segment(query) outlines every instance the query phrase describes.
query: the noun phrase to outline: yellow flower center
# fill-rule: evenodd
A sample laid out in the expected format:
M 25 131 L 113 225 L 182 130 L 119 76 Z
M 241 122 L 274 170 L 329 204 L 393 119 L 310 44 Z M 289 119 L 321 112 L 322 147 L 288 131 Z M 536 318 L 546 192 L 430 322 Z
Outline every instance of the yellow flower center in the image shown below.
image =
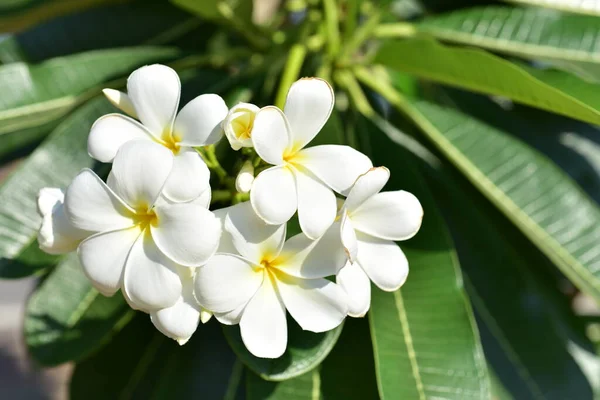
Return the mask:
M 235 135 L 238 140 L 242 141 L 251 138 L 251 134 L 255 118 L 255 113 L 249 110 L 244 109 L 240 111 L 240 115 L 231 121 L 231 126 Z
M 179 143 L 181 140 L 180 136 L 166 129 L 161 136 L 161 144 L 171 150 L 175 155 L 179 153 L 181 146 Z
M 156 227 L 158 224 L 158 217 L 153 209 L 145 209 L 142 211 L 137 211 L 134 218 L 134 223 L 139 226 L 141 230 L 145 230 L 148 226 L 152 226 Z

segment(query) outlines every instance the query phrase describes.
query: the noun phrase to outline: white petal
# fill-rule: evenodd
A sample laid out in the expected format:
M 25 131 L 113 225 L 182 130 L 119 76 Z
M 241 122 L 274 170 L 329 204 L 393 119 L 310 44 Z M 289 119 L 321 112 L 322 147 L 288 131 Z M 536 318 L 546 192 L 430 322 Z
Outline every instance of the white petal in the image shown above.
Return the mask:
M 356 230 L 360 231 L 379 238 L 391 240 L 405 240 L 414 236 L 420 228 L 423 216 L 423 210 L 421 205 L 417 198 L 411 193 L 404 191 L 396 191 L 379 193 L 365 201 L 360 207 L 350 214 L 353 225 Z
M 137 308 L 148 312 L 170 307 L 176 303 L 182 292 L 182 285 L 177 270 L 177 265 L 165 256 L 156 246 L 150 234 L 146 231 L 134 244 L 127 259 L 124 276 L 124 289 L 128 298 Z
M 207 264 L 197 269 L 195 279 L 195 298 L 201 306 L 215 313 L 225 313 L 231 311 L 248 302 L 262 284 L 264 273 L 262 269 L 257 268 L 249 261 L 237 256 L 229 254 L 216 254 Z
M 352 263 L 348 262 L 345 267 L 341 269 L 336 278 L 337 283 L 342 287 L 346 294 L 349 308 L 348 315 L 354 317 L 361 317 L 365 316 L 370 307 L 371 291 L 371 286 L 369 278 L 358 263 Z
M 409 269 L 406 257 L 398 245 L 392 241 L 379 239 L 359 232 L 357 234 L 359 250 L 357 260 L 358 263 L 377 287 L 385 291 L 395 291 L 403 285 L 407 278 Z
M 76 228 L 92 232 L 100 232 L 110 230 L 116 230 L 133 226 L 133 220 L 134 214 L 95 173 L 88 169 L 84 169 L 75 178 L 66 190 L 64 208 L 70 223 Z
M 388 181 L 390 176 L 390 173 L 388 169 L 384 167 L 371 168 L 367 173 L 359 176 L 349 193 L 345 203 L 345 207 L 350 213 L 363 204 L 367 200 L 382 190 L 385 185 Z
M 304 330 L 315 332 L 325 332 L 338 326 L 344 319 L 349 311 L 345 293 L 340 286 L 325 279 L 304 279 L 292 277 L 286 274 L 278 273 L 277 287 L 286 308 L 292 316 Z
M 49 254 L 63 254 L 71 252 L 75 250 L 82 239 L 90 235 L 90 232 L 75 228 L 69 221 L 65 213 L 63 204 L 64 200 L 64 195 L 61 189 L 55 188 L 42 188 L 39 193 L 37 200 L 38 212 L 42 218 L 42 222 L 38 234 L 38 241 L 40 249 Z
M 335 102 L 333 89 L 326 81 L 318 78 L 304 78 L 295 82 L 291 87 L 288 93 L 286 102 L 284 112 L 288 119 L 292 134 L 292 139 L 295 148 L 300 149 L 310 142 L 320 131 L 330 117 Z
M 166 336 L 175 340 L 181 345 L 185 344 L 191 337 L 197 329 L 200 319 L 200 307 L 196 302 L 193 296 L 193 283 L 191 278 L 182 278 L 182 286 L 183 284 L 182 295 L 173 306 L 156 311 L 151 314 L 151 320 L 157 329 Z
M 279 257 L 275 260 L 274 264 L 276 268 L 292 276 L 309 279 L 318 278 L 335 275 L 345 264 L 347 259 L 340 238 L 340 222 L 335 222 L 320 239 L 314 241 L 310 239 L 302 233 L 295 236 L 286 241 Z
M 173 154 L 165 147 L 150 141 L 131 141 L 122 146 L 114 160 L 112 170 L 107 181 L 110 188 L 133 209 L 144 212 L 150 209 L 159 196 L 165 184 L 173 166 Z
M 173 136 L 180 138 L 179 143 L 186 146 L 203 146 L 216 143 L 222 136 L 222 131 L 221 124 L 228 112 L 228 108 L 223 99 L 219 96 L 215 94 L 204 94 L 197 97 L 184 106 L 177 116 L 175 120 L 173 131 Z
M 225 325 L 235 325 L 239 324 L 242 315 L 247 303 L 243 303 L 243 304 L 239 306 L 235 309 L 231 311 L 223 313 L 216 313 L 214 314 L 217 320 L 221 323 Z
M 103 294 L 109 296 L 117 292 L 122 285 L 123 281 L 123 271 L 128 256 L 131 249 L 141 233 L 138 227 L 128 228 L 128 229 L 99 233 L 90 237 L 82 242 L 78 248 L 78 253 L 84 272 L 95 288 Z
M 131 100 L 127 94 L 117 90 L 106 88 L 101 91 L 110 102 L 114 106 L 133 118 L 137 118 L 137 114 L 134 106 Z
M 237 191 L 241 193 L 247 193 L 251 190 L 254 179 L 254 167 L 251 161 L 247 160 L 243 165 L 238 174 L 236 178 L 235 185 Z
M 204 324 L 208 322 L 212 317 L 213 315 L 213 313 L 205 309 L 201 308 L 200 315 L 200 321 Z
M 340 232 L 342 244 L 349 261 L 353 263 L 355 262 L 358 250 L 357 238 L 351 221 L 346 212 L 344 211 L 342 214 Z
M 174 164 L 163 191 L 164 195 L 171 200 L 177 202 L 184 202 L 191 201 L 197 198 L 206 191 L 210 191 L 210 187 L 209 183 L 210 177 L 210 172 L 202 158 L 194 149 L 182 149 L 174 158 Z
M 222 232 L 221 237 L 217 251 L 219 253 L 239 255 L 238 251 L 234 245 L 232 235 L 224 229 L 224 226 L 227 214 L 230 208 L 235 207 L 233 206 L 222 208 L 223 209 L 214 210 L 213 213 L 220 223 L 222 228 Z
M 313 240 L 322 236 L 335 220 L 337 209 L 335 195 L 331 189 L 324 184 L 310 172 L 303 168 L 299 168 L 295 170 L 295 176 L 298 200 L 298 216 L 301 228 L 303 233 Z
M 343 195 L 347 195 L 358 177 L 368 171 L 372 166 L 372 162 L 367 156 L 348 146 L 334 145 L 321 145 L 305 149 L 298 153 L 294 160 L 308 169 L 326 184 L 337 192 Z
M 290 133 L 286 117 L 281 110 L 273 106 L 269 106 L 261 109 L 256 115 L 253 128 L 251 133 L 253 146 L 260 157 L 269 164 L 278 165 L 284 163 L 283 157 L 290 144 Z
M 241 337 L 246 347 L 253 355 L 263 358 L 278 358 L 284 353 L 287 346 L 287 325 L 285 308 L 276 291 L 271 278 L 265 276 L 263 283 L 256 293 L 248 303 L 243 312 L 240 322 Z
M 176 113 L 178 108 L 180 95 L 180 81 L 176 72 L 172 69 L 164 65 L 154 64 L 156 65 L 145 66 L 138 69 L 129 76 L 127 84 L 128 95 L 134 105 L 138 116 L 143 125 L 157 137 L 161 137 L 164 131 L 171 132 Z
M 259 217 L 269 224 L 278 225 L 285 223 L 293 216 L 297 208 L 297 195 L 294 176 L 290 169 L 286 167 L 278 166 L 263 171 L 258 175 L 254 181 L 250 195 L 250 199 L 252 206 Z
M 138 122 L 128 117 L 118 114 L 108 114 L 98 119 L 93 125 L 90 132 L 87 145 L 89 155 L 93 158 L 101 162 L 112 162 L 121 146 L 130 141 L 135 140 L 144 140 L 153 141 L 152 136 L 149 131 Z
M 189 203 L 156 206 L 154 210 L 158 220 L 156 224 L 151 226 L 152 237 L 161 251 L 176 263 L 187 266 L 196 266 L 204 264 L 217 250 L 221 234 L 221 224 L 214 214 L 200 205 Z
M 223 128 L 226 136 L 232 148 L 236 151 L 243 147 L 253 147 L 251 135 L 256 115 L 259 109 L 256 105 L 248 103 L 240 103 L 231 108 L 231 109 L 223 122 Z
M 286 225 L 268 225 L 258 217 L 251 206 L 250 202 L 244 202 L 228 208 L 227 214 L 224 225 L 224 230 L 230 234 L 234 245 L 240 255 L 256 264 L 260 264 L 265 258 L 269 260 L 273 259 L 278 256 L 285 241 L 286 233 Z

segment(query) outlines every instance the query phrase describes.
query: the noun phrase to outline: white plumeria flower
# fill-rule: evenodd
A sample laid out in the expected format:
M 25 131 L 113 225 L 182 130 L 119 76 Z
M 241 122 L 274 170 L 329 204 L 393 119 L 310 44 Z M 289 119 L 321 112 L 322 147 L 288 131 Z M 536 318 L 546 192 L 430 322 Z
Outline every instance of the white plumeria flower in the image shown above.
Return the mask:
M 269 224 L 282 224 L 288 221 L 297 210 L 301 228 L 308 237 L 315 239 L 321 236 L 333 222 L 336 216 L 336 198 L 333 190 L 345 196 L 358 176 L 371 168 L 372 164 L 368 157 L 348 146 L 336 145 L 322 145 L 308 148 L 304 148 L 320 131 L 330 116 L 334 105 L 334 96 L 332 88 L 326 81 L 315 78 L 305 78 L 294 83 L 288 93 L 284 112 L 273 106 L 262 108 L 256 116 L 252 133 L 252 140 L 256 151 L 263 160 L 275 166 L 261 172 L 254 181 L 250 196 L 252 205 L 257 214 Z
M 341 323 L 348 311 L 347 301 L 344 291 L 336 284 L 323 277 L 334 275 L 344 264 L 345 259 L 338 234 L 326 236 L 317 241 L 312 241 L 303 234 L 296 235 L 285 242 L 286 225 L 269 225 L 256 216 L 249 203 L 245 202 L 216 213 L 224 219 L 223 237 L 217 254 L 205 265 L 197 269 L 195 284 L 195 297 L 201 305 L 212 312 L 219 321 L 226 324 L 239 324 L 243 341 L 248 350 L 257 357 L 276 358 L 283 354 L 287 345 L 286 309 L 304 330 L 319 332 L 331 330 Z
M 113 167 L 106 184 L 90 170 L 83 170 L 68 187 L 65 198 L 65 213 L 74 227 L 96 233 L 80 243 L 78 251 L 84 272 L 100 292 L 110 296 L 120 288 L 124 288 L 124 295 L 133 308 L 149 311 L 157 310 L 174 305 L 181 296 L 182 285 L 176 269 L 180 266 L 197 266 L 206 262 L 217 249 L 221 232 L 220 221 L 202 205 L 191 203 L 172 204 L 157 201 L 173 167 L 173 153 L 164 147 L 149 141 L 132 141 L 123 145 L 115 157 Z
M 215 94 L 200 95 L 190 102 L 177 114 L 181 87 L 179 77 L 173 69 L 163 65 L 152 65 L 140 68 L 130 75 L 127 84 L 127 94 L 116 91 L 106 91 L 107 97 L 119 107 L 130 112 L 132 107 L 141 123 L 129 117 L 119 114 L 109 114 L 98 119 L 92 127 L 88 140 L 88 151 L 92 157 L 102 162 L 112 162 L 120 146 L 132 140 L 145 140 L 159 143 L 173 152 L 175 156 L 173 171 L 164 188 L 164 195 L 173 201 L 184 202 L 194 199 L 210 188 L 209 184 L 210 172 L 201 157 L 192 147 L 209 145 L 218 141 L 222 134 L 221 123 L 227 114 L 228 109 L 222 98 Z
M 403 285 L 408 275 L 408 262 L 403 252 L 395 242 L 409 239 L 417 233 L 422 223 L 423 211 L 421 204 L 413 194 L 405 191 L 395 191 L 379 193 L 388 181 L 391 172 L 384 166 L 372 169 L 357 179 L 340 212 L 341 225 L 338 231 L 348 259 L 347 263 L 337 275 L 337 281 L 344 289 L 348 295 L 350 316 L 357 317 L 364 316 L 370 307 L 371 292 L 370 281 L 384 291 L 395 291 Z
M 253 147 L 251 136 L 252 131 L 256 114 L 260 108 L 253 104 L 247 103 L 239 103 L 232 108 L 223 122 L 223 129 L 232 149 L 237 151 L 243 147 Z
M 246 193 L 250 192 L 254 178 L 254 167 L 251 161 L 246 161 L 243 165 L 238 174 L 236 178 L 235 185 L 237 191 L 241 193 Z
M 49 254 L 65 254 L 74 251 L 82 240 L 91 234 L 90 232 L 78 229 L 71 225 L 64 211 L 64 194 L 62 190 L 58 188 L 42 188 L 38 194 L 37 203 L 38 212 L 42 218 L 42 222 L 38 234 L 38 241 L 40 249 Z

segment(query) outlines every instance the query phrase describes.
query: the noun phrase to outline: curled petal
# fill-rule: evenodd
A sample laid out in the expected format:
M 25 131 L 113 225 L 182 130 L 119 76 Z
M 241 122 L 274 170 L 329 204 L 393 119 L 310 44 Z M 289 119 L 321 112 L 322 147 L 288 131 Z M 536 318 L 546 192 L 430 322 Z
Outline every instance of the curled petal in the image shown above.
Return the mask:
M 112 162 L 120 148 L 126 143 L 133 140 L 143 140 L 152 141 L 152 135 L 147 129 L 138 122 L 128 117 L 118 114 L 108 114 L 98 119 L 93 125 L 90 132 L 87 145 L 88 151 L 91 157 L 101 162 Z
M 144 232 L 138 239 L 132 247 L 126 262 L 124 276 L 124 289 L 129 300 L 138 309 L 149 312 L 166 308 L 173 306 L 182 295 L 182 284 L 177 271 L 177 265 L 164 255 L 156 246 L 149 232 Z
M 348 311 L 348 315 L 354 317 L 364 317 L 370 308 L 371 288 L 370 279 L 362 269 L 358 263 L 347 263 L 345 267 L 341 269 L 336 278 L 337 283 L 340 285 L 345 292 L 347 297 L 349 310 Z
M 295 181 L 293 174 L 289 168 L 281 166 L 277 166 L 263 171 L 258 175 L 254 181 L 250 195 L 250 200 L 253 208 L 257 215 L 267 223 L 274 225 L 280 225 L 287 222 L 294 214 L 297 208 L 297 195 Z
M 240 322 L 240 328 L 242 340 L 247 348 L 253 355 L 263 358 L 278 358 L 284 353 L 287 346 L 287 331 L 286 310 L 275 288 L 271 278 L 266 277 L 260 288 L 248 303 L 243 312 Z
M 112 170 L 107 181 L 110 188 L 133 209 L 144 212 L 150 209 L 161 193 L 173 166 L 173 154 L 165 147 L 149 141 L 130 141 L 121 147 L 114 160 Z
M 133 211 L 120 199 L 113 192 L 95 173 L 88 169 L 84 169 L 75 178 L 66 190 L 64 208 L 69 221 L 75 228 L 92 232 L 98 232 L 121 229 L 130 227 L 134 225 L 133 219 L 134 215 Z
M 286 308 L 292 316 L 304 330 L 315 332 L 324 332 L 333 329 L 342 323 L 348 312 L 348 306 L 345 293 L 342 288 L 338 285 L 325 279 L 301 279 L 278 273 L 277 287 Z
M 354 228 L 357 230 L 379 238 L 391 240 L 405 240 L 414 236 L 420 228 L 423 217 L 423 210 L 421 205 L 417 198 L 411 193 L 404 191 L 396 191 L 379 193 L 371 197 L 350 215 Z
M 346 212 L 343 212 L 341 220 L 340 232 L 342 244 L 349 261 L 352 263 L 355 262 L 357 255 L 358 251 L 358 247 L 356 235 L 351 221 Z
M 221 123 L 228 113 L 228 108 L 223 99 L 219 96 L 215 94 L 204 94 L 197 97 L 184 106 L 177 116 L 175 120 L 173 131 L 173 136 L 180 137 L 180 144 L 187 146 L 203 146 L 216 143 L 222 137 L 222 132 Z
M 392 241 L 377 238 L 360 233 L 357 234 L 358 242 L 358 253 L 357 262 L 377 287 L 385 291 L 395 291 L 403 285 L 407 278 L 409 270 L 408 262 L 405 255 L 397 244 Z
M 206 192 L 210 192 L 210 171 L 201 157 L 194 149 L 186 149 L 179 152 L 174 158 L 173 167 L 164 187 L 163 194 L 169 199 L 175 202 L 184 202 L 193 201 Z
M 217 254 L 209 260 L 207 264 L 197 269 L 195 280 L 195 298 L 201 306 L 215 313 L 227 313 L 247 303 L 256 292 L 262 283 L 264 274 L 262 270 L 255 269 L 255 265 L 244 258 L 229 254 Z
M 243 147 L 253 147 L 252 140 L 252 132 L 256 115 L 259 109 L 256 105 L 248 103 L 239 103 L 232 108 L 223 122 L 223 128 L 226 136 L 232 148 L 236 151 Z
M 384 167 L 376 167 L 378 168 L 373 168 L 364 174 L 359 176 L 349 193 L 345 203 L 345 208 L 350 212 L 354 211 L 370 198 L 381 191 L 389 179 L 390 173 L 388 169 Z
M 273 106 L 269 106 L 261 109 L 256 115 L 251 135 L 253 145 L 256 151 L 261 158 L 268 163 L 274 165 L 280 165 L 284 163 L 284 155 L 290 146 L 290 131 L 286 117 L 281 110 Z
M 176 113 L 178 108 L 181 88 L 179 78 L 176 72 L 169 67 L 163 65 L 155 64 L 142 67 L 133 72 L 129 77 L 127 83 L 128 95 L 135 107 L 136 112 L 143 125 L 156 137 L 161 137 L 164 131 L 171 132 Z
M 288 119 L 292 134 L 291 138 L 296 149 L 301 149 L 313 139 L 320 131 L 330 117 L 335 102 L 333 89 L 327 81 L 317 78 L 304 78 L 295 82 L 291 87 L 288 93 L 284 110 L 285 115 Z
M 181 204 L 162 205 L 154 208 L 158 222 L 150 227 L 153 239 L 160 250 L 169 258 L 179 264 L 186 266 L 198 266 L 204 264 L 217 251 L 221 234 L 221 224 L 212 212 L 199 205 L 191 203 L 179 203 Z
M 272 259 L 278 256 L 284 244 L 286 235 L 286 225 L 269 225 L 259 218 L 254 211 L 249 202 L 244 202 L 231 207 L 228 210 L 224 226 L 224 230 L 230 234 L 234 245 L 238 253 L 249 260 L 259 265 L 265 258 Z
M 123 271 L 128 256 L 131 249 L 141 233 L 138 227 L 134 227 L 121 230 L 98 233 L 88 238 L 81 243 L 78 248 L 78 255 L 85 274 L 97 290 L 106 296 L 110 296 L 117 292 L 122 285 L 123 281 Z
M 133 103 L 127 94 L 117 90 L 106 88 L 102 90 L 102 91 L 105 96 L 113 106 L 114 106 L 128 115 L 134 118 L 137 118 L 137 114 L 134 107 Z
M 359 176 L 372 168 L 372 162 L 367 156 L 349 146 L 333 145 L 321 145 L 302 150 L 296 157 L 297 161 L 309 170 L 330 187 L 337 192 L 343 195 L 347 195 Z
M 316 239 L 322 236 L 335 220 L 337 207 L 336 204 L 336 198 L 332 190 L 307 170 L 302 167 L 295 169 L 295 176 L 298 200 L 298 217 L 302 231 L 311 239 Z

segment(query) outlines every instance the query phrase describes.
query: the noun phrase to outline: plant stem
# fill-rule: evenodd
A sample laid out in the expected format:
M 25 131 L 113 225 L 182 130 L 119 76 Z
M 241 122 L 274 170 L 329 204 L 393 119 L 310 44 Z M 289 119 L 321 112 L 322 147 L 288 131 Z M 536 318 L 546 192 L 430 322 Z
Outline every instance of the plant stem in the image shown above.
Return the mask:
M 348 7 L 344 22 L 344 41 L 346 42 L 350 40 L 355 31 L 358 18 L 359 6 L 360 0 L 347 0 Z
M 215 145 L 209 145 L 202 148 L 195 148 L 203 157 L 205 162 L 209 169 L 213 170 L 219 178 L 222 183 L 227 179 L 227 173 L 225 169 L 221 165 L 216 156 L 215 151 Z
M 357 51 L 370 36 L 373 31 L 377 26 L 381 17 L 381 13 L 376 9 L 371 16 L 357 29 L 352 37 L 346 44 L 341 52 L 340 59 L 344 62 L 349 60 L 353 53 Z
M 373 35 L 378 38 L 396 38 L 411 37 L 417 35 L 417 29 L 415 25 L 410 23 L 402 22 L 397 23 L 380 24 L 373 30 Z
M 344 87 L 358 110 L 362 114 L 368 117 L 372 117 L 375 113 L 354 75 L 348 70 L 338 70 L 335 75 L 336 80 L 340 86 Z
M 340 47 L 340 35 L 338 21 L 338 10 L 337 5 L 335 0 L 323 0 L 323 5 L 324 9 L 327 34 L 328 53 L 331 58 L 335 57 L 339 51 Z
M 267 41 L 257 30 L 253 25 L 238 17 L 230 6 L 230 5 L 225 2 L 219 2 L 217 6 L 219 12 L 224 19 L 228 22 L 230 26 L 243 36 L 252 46 L 259 50 L 264 50 L 268 49 L 269 45 Z
M 393 87 L 382 80 L 374 78 L 373 74 L 370 73 L 367 68 L 361 66 L 353 68 L 353 70 L 356 77 L 367 86 L 378 93 L 393 105 L 404 110 L 408 108 L 406 101 L 400 93 Z
M 306 53 L 306 48 L 304 44 L 300 43 L 296 43 L 291 47 L 287 61 L 281 79 L 275 101 L 275 105 L 281 109 L 283 109 L 287 95 L 287 93 L 293 82 L 298 78 Z
M 211 203 L 220 202 L 230 201 L 232 199 L 233 195 L 231 191 L 227 190 L 213 190 L 212 192 Z

